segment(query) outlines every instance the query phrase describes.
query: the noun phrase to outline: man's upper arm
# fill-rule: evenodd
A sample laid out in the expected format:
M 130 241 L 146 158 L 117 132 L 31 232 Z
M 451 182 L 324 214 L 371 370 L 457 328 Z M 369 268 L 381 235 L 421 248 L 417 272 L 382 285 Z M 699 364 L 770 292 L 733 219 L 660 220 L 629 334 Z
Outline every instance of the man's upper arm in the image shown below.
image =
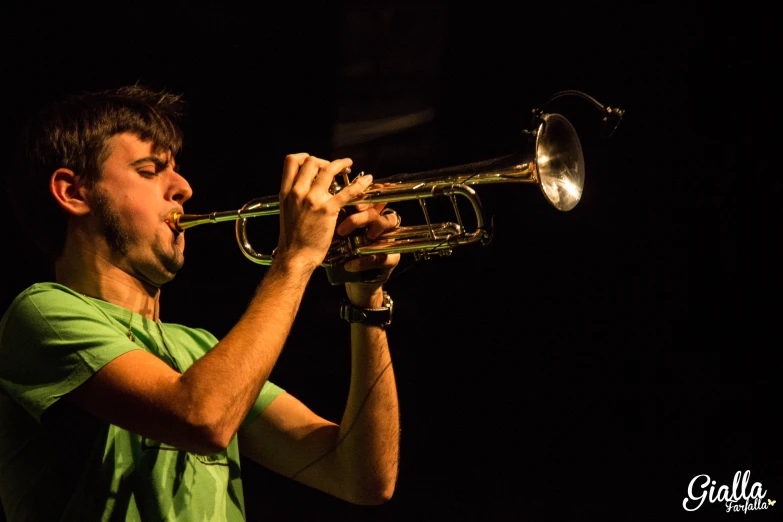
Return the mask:
M 91 306 L 83 296 L 36 285 L 20 295 L 8 309 L 0 327 L 0 381 L 5 391 L 35 419 L 39 422 L 44 411 L 87 380 L 108 362 L 139 347 L 128 339 L 117 325 L 111 323 L 96 306 Z
M 67 395 L 66 399 L 104 421 L 155 440 L 188 450 L 201 450 L 198 441 L 191 432 L 192 427 L 188 424 L 186 396 L 179 380 L 181 375 L 155 356 L 143 350 L 133 350 L 122 355 L 109 362 L 90 378 Z
M 124 318 L 127 311 L 94 301 L 59 285 L 35 285 L 15 301 L 5 316 L 0 333 L 0 378 L 7 393 L 39 422 L 46 411 L 63 398 L 81 407 L 97 418 L 153 439 L 187 449 L 204 448 L 192 445 L 193 434 L 187 425 L 188 399 L 180 382 L 180 373 L 143 347 L 138 338 L 133 342 L 127 335 L 127 326 L 111 314 L 122 314 Z
M 239 432 L 239 446 L 241 454 L 264 467 L 339 498 L 347 498 L 347 494 L 340 490 L 339 470 L 334 450 L 338 442 L 339 426 L 317 415 L 300 401 L 284 391 L 274 399 L 256 419 L 243 425 Z

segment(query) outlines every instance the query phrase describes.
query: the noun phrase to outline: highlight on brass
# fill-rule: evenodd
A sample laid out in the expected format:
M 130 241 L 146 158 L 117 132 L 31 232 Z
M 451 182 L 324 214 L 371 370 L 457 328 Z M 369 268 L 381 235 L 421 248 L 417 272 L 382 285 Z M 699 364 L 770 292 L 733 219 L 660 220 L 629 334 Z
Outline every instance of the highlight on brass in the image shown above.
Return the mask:
M 538 186 L 546 200 L 556 209 L 564 212 L 572 210 L 581 200 L 585 178 L 585 168 L 581 143 L 575 129 L 568 119 L 558 113 L 544 113 L 537 109 L 533 122 L 536 128 L 525 132 L 529 138 L 522 149 L 511 154 L 473 163 L 410 174 L 400 174 L 376 180 L 362 195 L 347 204 L 418 201 L 425 223 L 400 227 L 386 233 L 371 241 L 362 236 L 335 237 L 322 266 L 333 267 L 357 256 L 381 253 L 411 253 L 418 259 L 449 255 L 455 247 L 477 243 L 485 246 L 492 238 L 491 223 L 487 223 L 479 196 L 473 187 L 480 185 L 521 183 Z M 205 214 L 185 214 L 174 212 L 169 219 L 169 225 L 176 233 L 201 224 L 235 221 L 236 238 L 242 253 L 252 262 L 263 265 L 270 265 L 274 255 L 256 252 L 248 240 L 247 219 L 279 214 L 278 195 L 271 195 L 250 200 L 239 209 Z M 426 204 L 429 198 L 449 198 L 454 211 L 454 221 L 433 223 Z M 336 193 L 351 182 L 347 171 L 332 183 L 331 193 Z M 471 220 L 464 219 L 459 210 L 458 198 L 464 198 L 474 215 Z M 466 220 L 474 227 L 467 227 Z

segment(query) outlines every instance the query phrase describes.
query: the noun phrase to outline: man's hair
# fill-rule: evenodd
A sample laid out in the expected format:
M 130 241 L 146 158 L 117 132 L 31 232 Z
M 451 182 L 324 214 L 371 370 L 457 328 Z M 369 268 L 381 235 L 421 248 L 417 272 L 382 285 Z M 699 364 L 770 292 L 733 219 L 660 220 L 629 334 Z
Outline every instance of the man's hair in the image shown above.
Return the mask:
M 49 180 L 58 167 L 70 169 L 89 187 L 98 180 L 103 165 L 109 154 L 107 140 L 116 134 L 129 132 L 146 142 L 152 142 L 156 150 L 171 150 L 174 155 L 183 147 L 183 135 L 180 122 L 185 107 L 181 95 L 136 84 L 102 91 L 73 94 L 44 108 L 24 125 L 17 145 L 14 169 L 6 178 L 6 186 L 14 212 L 25 232 L 43 253 L 53 260 L 63 251 L 68 218 L 49 192 Z

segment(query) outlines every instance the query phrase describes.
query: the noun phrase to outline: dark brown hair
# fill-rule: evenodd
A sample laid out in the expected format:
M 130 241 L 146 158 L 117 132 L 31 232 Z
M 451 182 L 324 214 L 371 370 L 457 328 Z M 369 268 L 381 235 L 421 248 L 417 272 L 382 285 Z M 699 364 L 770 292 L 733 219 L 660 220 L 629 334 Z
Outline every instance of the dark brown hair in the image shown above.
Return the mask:
M 170 150 L 175 154 L 183 147 L 183 137 L 180 122 L 185 107 L 181 95 L 136 84 L 102 91 L 73 94 L 44 108 L 24 125 L 17 145 L 14 169 L 6 178 L 6 186 L 14 212 L 25 232 L 44 254 L 53 260 L 60 254 L 64 245 L 67 222 L 66 216 L 48 190 L 50 176 L 59 168 L 70 168 L 89 185 L 97 180 L 109 152 L 106 146 L 107 140 L 118 133 L 131 132 L 143 141 L 151 141 L 157 149 Z

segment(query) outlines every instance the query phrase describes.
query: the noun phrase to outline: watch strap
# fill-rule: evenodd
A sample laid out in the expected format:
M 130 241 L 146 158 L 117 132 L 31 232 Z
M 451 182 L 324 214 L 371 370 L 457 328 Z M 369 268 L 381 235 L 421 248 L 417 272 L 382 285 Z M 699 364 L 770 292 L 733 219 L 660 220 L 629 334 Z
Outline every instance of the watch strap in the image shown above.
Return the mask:
M 349 300 L 345 299 L 341 300 L 340 317 L 351 323 L 358 323 L 368 325 L 381 326 L 385 327 L 390 325 L 392 321 L 393 311 L 393 302 L 388 293 L 383 292 L 384 304 L 381 308 L 366 308 L 353 305 Z

